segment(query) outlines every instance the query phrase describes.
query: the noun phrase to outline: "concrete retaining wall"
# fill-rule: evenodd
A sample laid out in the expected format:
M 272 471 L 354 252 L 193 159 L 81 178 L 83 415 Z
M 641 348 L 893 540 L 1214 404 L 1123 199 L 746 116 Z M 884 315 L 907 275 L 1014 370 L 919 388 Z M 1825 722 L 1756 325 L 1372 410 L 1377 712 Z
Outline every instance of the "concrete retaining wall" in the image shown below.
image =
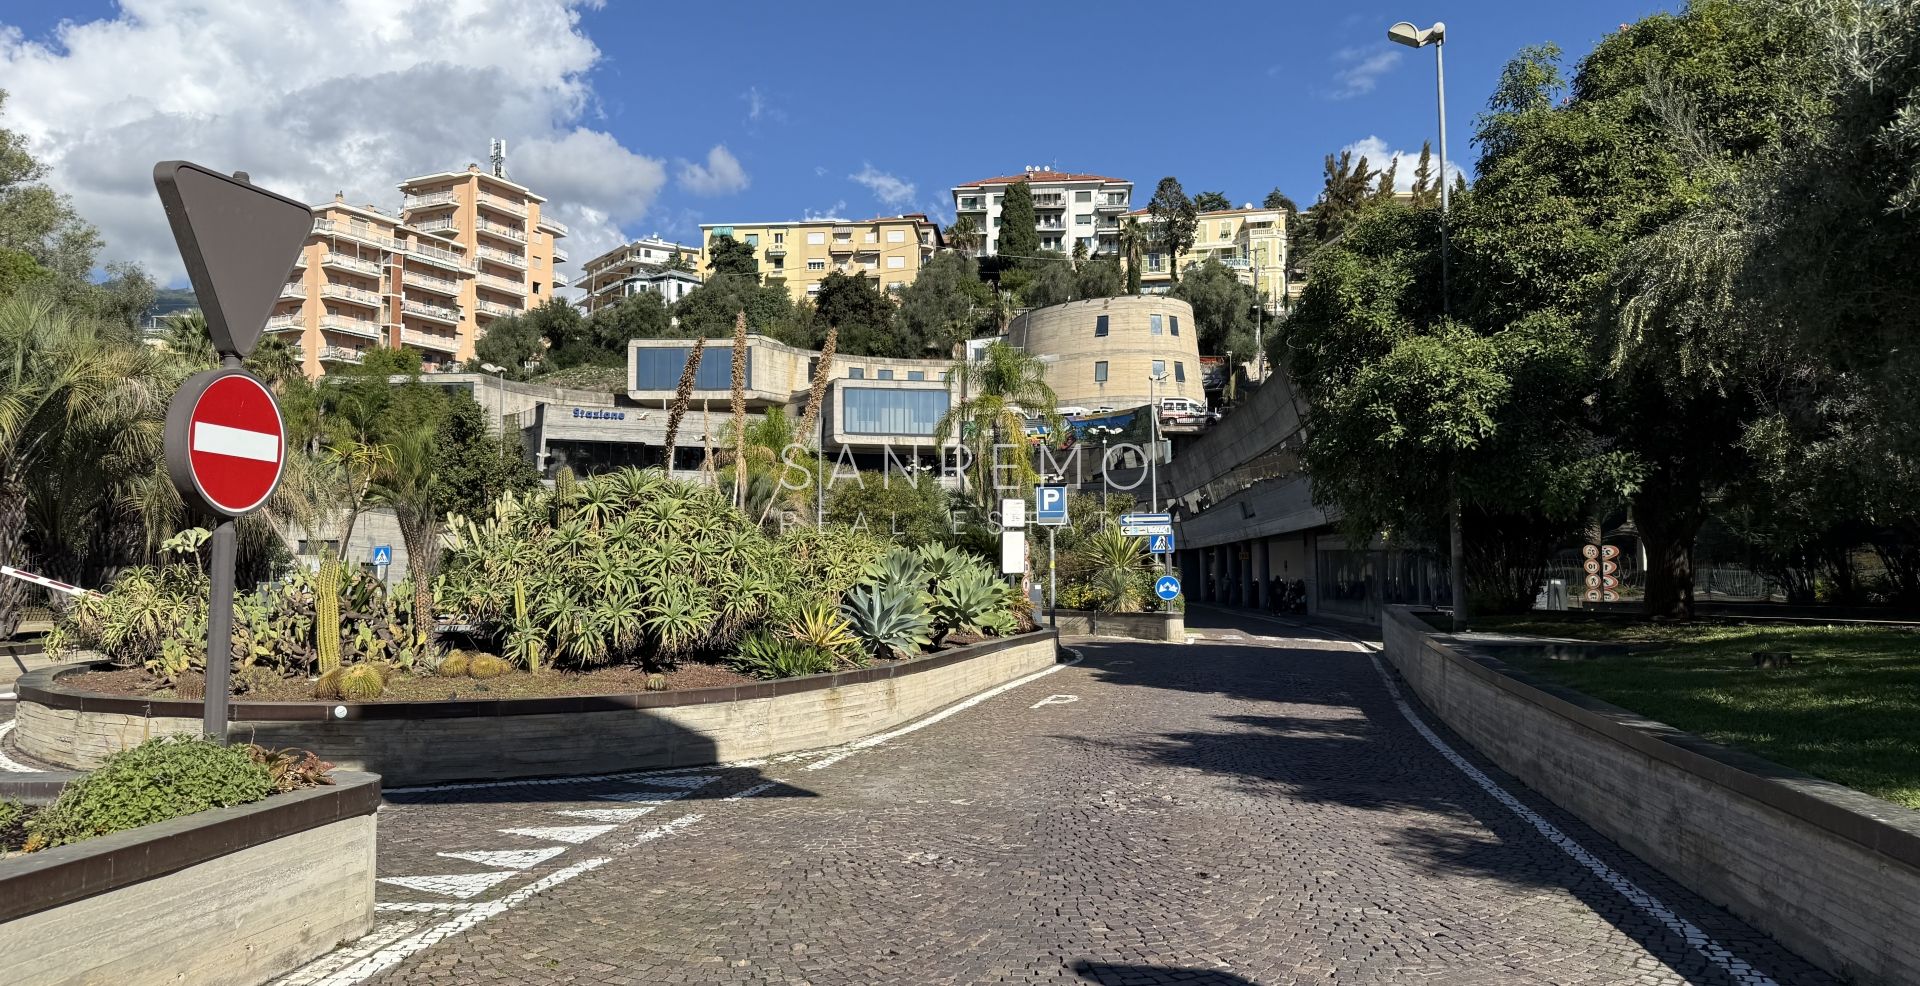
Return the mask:
M 1184 614 L 1180 613 L 1106 613 L 1091 611 L 1061 610 L 1058 614 L 1057 630 L 1063 635 L 1111 636 L 1160 641 L 1185 642 Z
M 377 778 L 340 776 L 340 786 L 279 795 L 258 804 L 212 811 L 0 862 L 0 978 L 12 983 L 65 984 L 256 986 L 370 931 L 374 914 Z
M 1390 607 L 1383 622 L 1385 653 L 1428 709 L 1502 768 L 1672 877 L 1834 974 L 1860 984 L 1920 983 L 1920 814 L 1738 751 L 1728 750 L 1589 697 L 1531 679 L 1493 660 L 1441 643 L 1406 607 Z
M 229 738 L 275 747 L 303 747 L 344 768 L 379 772 L 390 786 L 457 780 L 559 775 L 703 765 L 834 746 L 894 727 L 1056 662 L 1055 634 L 1046 631 L 988 641 L 896 665 L 723 688 L 621 695 L 469 702 L 401 702 L 337 706 L 318 703 L 234 703 Z M 156 735 L 199 731 L 198 704 L 86 696 L 63 690 L 53 680 L 57 670 L 23 678 L 14 739 L 24 753 L 62 767 L 90 767 L 112 752 Z M 345 718 L 331 718 L 334 709 L 346 710 Z

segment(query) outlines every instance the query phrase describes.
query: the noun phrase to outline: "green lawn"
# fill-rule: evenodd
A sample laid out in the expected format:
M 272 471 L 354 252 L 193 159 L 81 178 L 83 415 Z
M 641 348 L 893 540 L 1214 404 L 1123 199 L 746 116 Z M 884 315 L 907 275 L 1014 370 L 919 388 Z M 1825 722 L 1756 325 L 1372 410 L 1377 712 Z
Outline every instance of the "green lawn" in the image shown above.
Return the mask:
M 1625 658 L 1570 662 L 1526 658 L 1510 662 L 1517 668 L 1707 738 L 1911 808 L 1920 808 L 1920 630 L 1869 627 L 1616 624 L 1528 617 L 1475 620 L 1475 629 L 1666 646 L 1657 652 L 1636 652 Z M 1791 651 L 1797 664 L 1789 669 L 1763 670 L 1752 667 L 1752 652 Z

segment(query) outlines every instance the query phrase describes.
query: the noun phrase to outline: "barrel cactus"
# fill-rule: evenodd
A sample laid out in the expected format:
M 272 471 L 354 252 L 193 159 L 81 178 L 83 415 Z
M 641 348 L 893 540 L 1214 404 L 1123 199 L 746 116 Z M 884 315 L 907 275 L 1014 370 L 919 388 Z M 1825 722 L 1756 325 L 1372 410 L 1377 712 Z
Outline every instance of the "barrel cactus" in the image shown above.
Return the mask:
M 490 679 L 506 674 L 511 670 L 511 666 L 502 658 L 488 654 L 481 654 L 470 658 L 468 673 L 475 679 Z
M 465 677 L 469 674 L 470 659 L 466 651 L 455 650 L 443 658 L 437 669 L 439 675 L 443 677 Z
M 647 675 L 645 686 L 647 691 L 661 691 L 666 690 L 667 686 L 666 678 L 662 674 L 656 673 Z
M 371 664 L 357 664 L 345 670 L 339 680 L 339 690 L 342 697 L 348 701 L 363 702 L 372 701 L 379 698 L 384 690 L 385 684 L 379 669 Z
M 313 688 L 313 698 L 325 700 L 341 699 L 341 679 L 344 673 L 342 668 L 336 666 L 330 670 L 323 672 L 315 682 Z

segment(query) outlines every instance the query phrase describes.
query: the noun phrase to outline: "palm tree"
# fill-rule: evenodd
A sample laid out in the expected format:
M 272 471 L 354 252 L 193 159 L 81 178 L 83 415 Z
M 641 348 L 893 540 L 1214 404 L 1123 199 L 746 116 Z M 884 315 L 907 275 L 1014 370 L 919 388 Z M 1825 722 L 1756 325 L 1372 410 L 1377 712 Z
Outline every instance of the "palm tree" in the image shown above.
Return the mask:
M 979 248 L 984 238 L 982 231 L 970 216 L 962 215 L 945 232 L 945 239 L 953 248 L 965 256 L 972 257 Z
M 937 423 L 936 434 L 942 447 L 955 440 L 968 449 L 980 475 L 973 494 L 982 506 L 992 505 L 993 452 L 1011 436 L 1020 450 L 1013 464 L 1015 483 L 1023 487 L 1037 476 L 1024 441 L 1026 417 L 1040 417 L 1052 434 L 1060 434 L 1065 424 L 1056 409 L 1057 397 L 1045 380 L 1045 363 L 1038 357 L 1001 341 L 988 345 L 977 361 L 958 360 L 948 369 L 949 387 L 957 387 L 960 398 Z
M 1135 217 L 1128 217 L 1122 225 L 1118 236 L 1121 249 L 1126 258 L 1127 274 L 1127 290 L 1130 295 L 1139 295 L 1140 288 L 1142 256 L 1149 239 L 1148 231 Z
M 433 585 L 440 545 L 439 514 L 433 488 L 436 431 L 431 425 L 422 425 L 400 432 L 374 470 L 367 492 L 368 501 L 392 508 L 408 553 L 409 576 L 413 587 L 413 625 L 422 642 L 430 647 L 434 638 Z

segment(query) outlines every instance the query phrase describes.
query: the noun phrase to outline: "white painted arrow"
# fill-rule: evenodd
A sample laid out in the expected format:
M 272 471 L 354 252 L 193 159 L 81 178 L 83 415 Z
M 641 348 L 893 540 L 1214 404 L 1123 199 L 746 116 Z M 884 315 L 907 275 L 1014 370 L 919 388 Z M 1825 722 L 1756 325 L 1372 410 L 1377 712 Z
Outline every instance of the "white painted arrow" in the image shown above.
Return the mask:
M 638 807 L 636 808 L 605 808 L 560 810 L 553 813 L 564 816 L 589 819 L 604 822 L 627 822 L 656 810 L 654 807 Z
M 610 831 L 617 826 L 609 824 L 597 825 L 554 827 L 502 829 L 503 833 L 521 835 L 545 841 L 559 841 L 574 844 L 582 844 Z
M 442 857 L 464 860 L 490 866 L 514 869 L 526 869 L 548 860 L 566 851 L 565 847 L 550 847 L 539 849 L 496 851 L 478 851 L 454 853 L 444 852 L 436 854 Z
M 415 890 L 463 899 L 467 899 L 477 895 L 504 881 L 512 878 L 514 874 L 509 872 L 491 872 L 474 874 L 453 874 L 429 876 L 380 878 L 379 882 L 386 883 Z

